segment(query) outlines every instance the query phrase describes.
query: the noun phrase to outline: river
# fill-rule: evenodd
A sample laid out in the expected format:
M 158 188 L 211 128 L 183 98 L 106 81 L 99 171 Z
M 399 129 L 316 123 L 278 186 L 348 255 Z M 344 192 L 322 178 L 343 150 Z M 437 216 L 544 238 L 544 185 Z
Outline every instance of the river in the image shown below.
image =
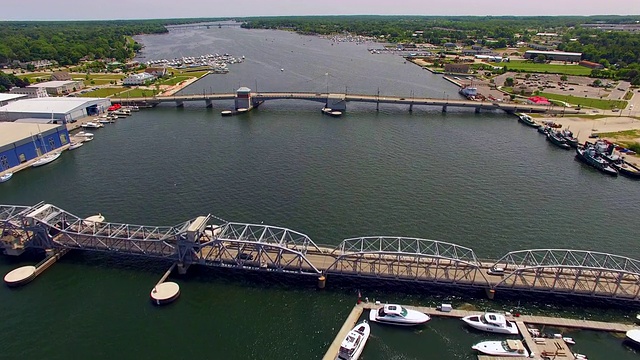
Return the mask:
M 187 104 L 183 109 L 165 105 L 142 111 L 96 132 L 96 139 L 50 165 L 17 173 L 11 181 L 0 185 L 0 203 L 29 205 L 46 200 L 82 217 L 101 212 L 108 221 L 167 226 L 210 213 L 231 221 L 260 222 L 291 228 L 309 235 L 316 243 L 336 245 L 344 238 L 371 235 L 400 235 L 447 241 L 473 248 L 479 258 L 496 258 L 512 250 L 539 248 L 567 248 L 593 250 L 640 258 L 635 221 L 640 215 L 638 184 L 623 178 L 609 179 L 573 160 L 573 154 L 551 147 L 542 137 L 507 114 L 450 109 L 445 115 L 439 109 L 384 105 L 377 113 L 374 104 L 349 104 L 346 115 L 337 119 L 321 115 L 319 102 L 270 101 L 244 116 L 222 118 L 219 111 L 233 106 L 230 102 L 215 103 L 211 110 L 200 104 Z M 149 291 L 169 265 L 165 263 L 74 251 L 32 283 L 16 290 L 0 286 L 2 359 L 139 358 L 320 359 L 356 300 L 356 290 L 328 282 L 326 291 L 316 291 L 312 283 L 191 267 L 188 275 L 172 278 L 181 285 L 182 297 L 169 307 L 156 308 L 148 300 Z M 365 44 L 339 43 L 283 31 L 212 28 L 138 37 L 145 45 L 144 60 L 221 53 L 247 58 L 243 63 L 230 65 L 230 74 L 209 75 L 185 89 L 182 93 L 231 92 L 243 85 L 259 91 L 324 91 L 457 98 L 457 87 L 393 55 L 370 55 Z M 476 359 L 470 346 L 477 341 L 499 337 L 472 332 L 456 320 L 434 319 L 425 327 L 411 330 L 374 326 L 363 359 Z M 363 295 L 388 301 L 432 305 L 445 301 L 458 305 L 470 302 L 479 309 L 492 308 L 620 319 L 636 315 L 625 311 L 561 306 L 540 299 L 517 302 L 420 293 L 399 287 L 384 290 L 362 289 Z M 594 359 L 637 359 L 637 354 L 612 335 L 583 331 L 569 334 L 579 341 L 575 349 Z M 0 273 L 42 258 L 30 254 L 19 258 L 0 257 Z

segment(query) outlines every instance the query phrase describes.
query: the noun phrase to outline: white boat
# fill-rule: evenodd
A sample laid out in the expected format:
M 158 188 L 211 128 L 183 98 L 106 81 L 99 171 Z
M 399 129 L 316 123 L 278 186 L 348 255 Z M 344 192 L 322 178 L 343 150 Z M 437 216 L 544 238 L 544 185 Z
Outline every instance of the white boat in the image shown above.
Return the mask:
M 577 353 L 573 353 L 574 356 L 576 360 L 588 360 L 586 355 L 581 354 Z
M 89 129 L 97 129 L 105 126 L 98 122 L 88 122 L 86 123 L 81 125 L 82 128 Z
M 366 320 L 359 324 L 358 324 L 350 331 L 342 342 L 336 360 L 357 360 L 360 356 L 364 348 L 370 334 L 370 327 Z
M 0 176 L 0 183 L 6 182 L 12 178 L 13 174 L 12 172 L 8 172 Z
M 640 345 L 640 329 L 634 329 L 627 331 L 625 335 L 627 340 L 628 340 L 638 345 Z
M 430 320 L 429 316 L 419 311 L 407 309 L 399 305 L 387 304 L 377 310 L 375 309 L 370 310 L 369 319 L 370 321 L 389 324 L 404 326 L 412 326 L 425 323 Z
M 84 137 L 93 137 L 94 135 L 93 133 L 83 132 L 85 131 L 81 131 L 77 133 L 73 136 Z
M 69 148 L 69 150 L 73 150 L 78 148 L 82 146 L 84 144 L 81 142 L 74 143 L 76 142 L 72 143 L 71 144 Z
M 54 161 L 60 157 L 61 153 L 60 152 L 56 152 L 54 153 L 45 155 L 36 161 L 30 166 L 35 167 L 37 167 L 45 165 L 50 163 Z
M 510 334 L 515 335 L 519 333 L 517 326 L 512 322 L 507 320 L 504 315 L 496 313 L 485 313 L 481 315 L 472 315 L 461 318 L 465 323 L 474 328 L 483 331 L 504 334 Z
M 506 340 L 502 341 L 487 341 L 481 342 L 472 346 L 472 349 L 476 350 L 484 354 L 495 356 L 506 357 L 528 357 L 529 353 L 523 345 L 522 341 L 518 340 Z

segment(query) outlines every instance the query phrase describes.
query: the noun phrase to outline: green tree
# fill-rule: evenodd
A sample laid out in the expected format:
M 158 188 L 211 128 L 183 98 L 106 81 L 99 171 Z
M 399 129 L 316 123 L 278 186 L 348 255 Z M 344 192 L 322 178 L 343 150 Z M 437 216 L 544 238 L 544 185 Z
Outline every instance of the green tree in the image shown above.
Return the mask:
M 568 76 L 566 75 L 562 75 L 560 78 L 560 80 L 564 82 L 568 81 Z
M 514 79 L 511 77 L 507 77 L 504 82 L 504 86 L 511 87 L 513 87 L 514 83 Z

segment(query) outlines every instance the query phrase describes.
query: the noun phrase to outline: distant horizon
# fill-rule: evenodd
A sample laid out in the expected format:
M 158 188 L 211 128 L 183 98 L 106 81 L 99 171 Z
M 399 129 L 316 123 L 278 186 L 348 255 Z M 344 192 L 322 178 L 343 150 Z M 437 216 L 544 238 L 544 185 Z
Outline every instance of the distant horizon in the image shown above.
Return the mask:
M 182 0 L 178 2 L 167 0 L 144 1 L 138 0 L 111 0 L 106 7 L 100 3 L 89 3 L 83 0 L 66 0 L 62 3 L 52 2 L 48 0 L 32 0 L 26 9 L 24 5 L 14 2 L 3 4 L 0 21 L 88 21 L 111 20 L 149 20 L 211 18 L 234 18 L 288 16 L 473 16 L 481 17 L 490 16 L 505 16 L 531 17 L 546 16 L 640 16 L 640 0 L 615 0 L 610 2 L 598 0 L 556 0 L 552 3 L 545 1 L 520 3 L 502 0 L 486 3 L 480 3 L 475 0 L 459 0 L 452 6 L 448 3 L 428 3 L 423 0 L 402 0 L 391 3 L 371 2 L 367 0 L 325 0 L 321 2 L 308 3 L 297 0 L 246 0 L 242 2 L 232 2 L 215 0 L 204 3 L 200 0 Z

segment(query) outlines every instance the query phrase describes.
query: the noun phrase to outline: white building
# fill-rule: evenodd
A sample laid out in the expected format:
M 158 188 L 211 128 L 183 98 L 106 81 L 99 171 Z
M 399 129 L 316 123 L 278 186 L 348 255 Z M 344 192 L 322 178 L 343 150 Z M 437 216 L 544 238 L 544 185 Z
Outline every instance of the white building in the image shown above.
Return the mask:
M 18 94 L 25 95 L 29 98 L 37 98 L 48 97 L 48 94 L 45 88 L 33 87 L 27 87 L 23 88 L 15 87 L 10 90 L 11 95 L 12 94 Z
M 53 95 L 60 95 L 67 94 L 81 89 L 85 86 L 82 81 L 49 81 L 35 84 L 27 86 L 30 88 L 44 88 L 48 94 Z
M 0 93 L 0 106 L 2 106 L 6 105 L 11 102 L 18 100 L 22 98 L 26 98 L 27 96 L 23 94 L 16 94 Z
M 138 73 L 140 74 L 135 74 L 131 75 L 123 80 L 123 85 L 142 85 L 146 83 L 147 81 L 151 81 L 157 78 L 153 75 L 148 73 Z
M 50 119 L 52 123 L 66 123 L 88 116 L 97 115 L 106 111 L 111 104 L 110 100 L 106 98 L 86 98 L 64 97 L 48 97 L 44 98 L 34 98 L 15 101 L 4 106 L 0 107 L 0 121 L 13 121 L 24 118 L 29 118 Z

